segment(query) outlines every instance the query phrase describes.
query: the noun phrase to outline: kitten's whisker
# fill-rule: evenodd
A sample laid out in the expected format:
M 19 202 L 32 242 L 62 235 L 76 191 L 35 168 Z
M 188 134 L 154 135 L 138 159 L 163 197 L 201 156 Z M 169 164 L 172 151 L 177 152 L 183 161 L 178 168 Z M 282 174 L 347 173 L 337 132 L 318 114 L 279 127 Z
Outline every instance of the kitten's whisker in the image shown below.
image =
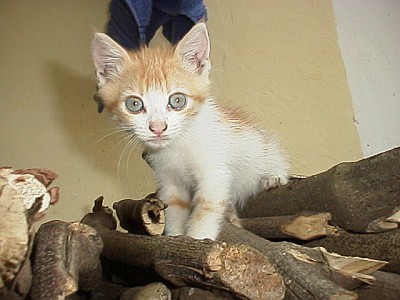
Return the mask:
M 117 169 L 118 175 L 118 179 L 120 182 L 121 178 L 120 177 L 121 165 L 123 158 L 128 148 L 129 149 L 135 143 L 136 139 L 135 135 L 132 133 L 130 133 L 122 139 L 119 143 L 123 141 L 128 140 L 122 151 L 119 159 Z M 128 164 L 127 166 L 127 171 L 128 169 Z M 129 156 L 127 159 L 129 160 Z M 130 150 L 129 153 L 131 152 Z
M 99 139 L 98 139 L 96 143 L 99 143 L 105 139 L 115 134 L 120 133 L 122 133 L 126 131 L 122 129 L 117 129 L 119 130 L 116 130 L 105 135 Z
M 130 139 L 129 141 L 128 139 L 128 141 L 122 150 L 118 161 L 117 168 L 118 181 L 120 182 L 121 181 L 120 172 L 121 164 L 124 154 L 125 151 L 129 144 Z M 128 136 L 124 137 L 119 143 L 122 141 L 124 141 L 128 138 L 132 138 L 131 137 L 129 134 Z
M 129 150 L 127 159 L 126 164 L 127 175 L 129 178 L 129 172 L 130 168 L 129 167 L 130 159 L 132 151 L 139 143 L 139 139 L 137 137 L 133 135 L 131 140 L 129 141 L 130 145 L 130 149 Z
M 102 133 L 109 131 L 118 130 L 121 128 L 119 127 L 110 127 L 112 128 L 107 128 L 103 129 L 90 133 L 89 133 L 85 135 L 86 137 L 91 136 Z
M 125 135 L 120 138 L 115 144 L 115 146 L 120 144 L 128 140 L 129 143 L 129 141 L 132 137 L 133 134 L 129 132 L 125 132 Z

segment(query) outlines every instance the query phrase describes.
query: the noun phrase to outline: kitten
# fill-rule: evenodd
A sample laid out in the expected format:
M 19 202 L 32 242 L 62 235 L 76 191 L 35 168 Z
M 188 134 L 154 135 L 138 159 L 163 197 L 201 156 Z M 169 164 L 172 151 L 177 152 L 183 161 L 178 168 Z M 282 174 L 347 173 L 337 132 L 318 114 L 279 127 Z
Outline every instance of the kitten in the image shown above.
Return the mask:
M 143 144 L 146 154 L 146 160 L 154 171 L 158 182 L 158 197 L 168 204 L 166 212 L 166 235 L 188 235 L 198 239 L 207 238 L 216 239 L 226 212 L 234 219 L 235 206 L 242 206 L 249 197 L 261 191 L 287 182 L 288 163 L 276 142 L 268 136 L 242 111 L 218 104 L 210 95 L 209 71 L 211 67 L 210 60 L 210 46 L 208 32 L 205 23 L 199 23 L 191 29 L 175 48 L 157 49 L 145 48 L 129 53 L 106 35 L 101 33 L 96 33 L 93 40 L 92 51 L 98 84 L 97 98 L 101 105 L 107 108 L 117 122 Z

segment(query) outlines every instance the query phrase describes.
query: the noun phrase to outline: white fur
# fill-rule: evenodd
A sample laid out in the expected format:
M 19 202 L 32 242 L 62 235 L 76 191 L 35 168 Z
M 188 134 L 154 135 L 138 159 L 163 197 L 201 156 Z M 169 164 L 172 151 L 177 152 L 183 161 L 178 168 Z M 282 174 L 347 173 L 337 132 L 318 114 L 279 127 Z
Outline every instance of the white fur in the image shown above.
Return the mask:
M 183 208 L 175 208 L 167 209 L 167 216 L 166 233 L 171 235 L 186 234 L 196 238 L 208 238 L 215 239 L 219 233 L 221 221 L 223 220 L 227 201 L 231 201 L 235 205 L 242 206 L 249 197 L 259 192 L 263 189 L 272 187 L 279 183 L 284 185 L 287 181 L 287 171 L 288 165 L 278 145 L 272 140 L 266 141 L 262 132 L 251 126 L 247 125 L 239 131 L 223 119 L 221 114 L 214 102 L 210 99 L 204 105 L 196 117 L 172 143 L 164 147 L 149 151 L 147 158 L 157 177 L 159 184 L 159 197 L 167 201 L 172 197 L 194 201 L 198 199 L 204 199 L 216 210 L 205 210 L 200 206 L 194 205 L 191 214 L 196 214 L 196 210 L 202 210 L 201 217 L 195 222 L 190 219 L 188 210 L 182 214 Z
M 171 235 L 186 234 L 195 238 L 207 238 L 216 239 L 227 210 L 233 213 L 232 205 L 241 207 L 249 197 L 261 191 L 287 182 L 287 173 L 288 165 L 282 152 L 273 139 L 266 137 L 260 129 L 248 122 L 230 119 L 210 97 L 200 104 L 190 97 L 191 92 L 180 86 L 173 86 L 166 90 L 159 86 L 148 86 L 144 94 L 140 95 L 133 89 L 127 87 L 121 91 L 118 112 L 113 115 L 124 129 L 128 129 L 145 147 L 147 152 L 146 159 L 154 171 L 158 182 L 158 196 L 169 205 L 166 211 L 166 234 Z M 193 77 L 187 80 L 197 80 L 204 85 L 208 85 L 208 75 L 211 65 L 209 58 L 210 47 L 207 29 L 204 24 L 198 24 L 184 37 L 175 50 L 176 57 L 180 60 L 184 69 Z M 108 82 L 117 81 L 123 70 L 123 65 L 130 59 L 127 52 L 106 36 L 101 34 L 96 34 L 93 44 L 93 56 L 98 78 L 99 96 L 105 96 Z M 179 92 L 187 95 L 187 105 L 180 111 L 174 111 L 167 105 L 170 94 Z M 125 106 L 125 99 L 131 96 L 140 97 L 146 110 L 132 115 Z M 150 122 L 159 122 L 169 127 L 159 136 L 155 135 L 149 128 Z M 196 113 L 184 114 L 188 110 Z

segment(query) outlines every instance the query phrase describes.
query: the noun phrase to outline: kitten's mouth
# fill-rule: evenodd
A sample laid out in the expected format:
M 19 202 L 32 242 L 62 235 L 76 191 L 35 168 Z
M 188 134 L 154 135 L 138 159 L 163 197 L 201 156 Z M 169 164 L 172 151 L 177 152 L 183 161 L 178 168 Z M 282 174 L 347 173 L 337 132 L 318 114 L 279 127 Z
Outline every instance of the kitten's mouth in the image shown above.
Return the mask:
M 147 138 L 145 142 L 151 145 L 158 146 L 163 146 L 167 144 L 170 140 L 170 138 L 166 136 L 155 136 L 153 137 Z

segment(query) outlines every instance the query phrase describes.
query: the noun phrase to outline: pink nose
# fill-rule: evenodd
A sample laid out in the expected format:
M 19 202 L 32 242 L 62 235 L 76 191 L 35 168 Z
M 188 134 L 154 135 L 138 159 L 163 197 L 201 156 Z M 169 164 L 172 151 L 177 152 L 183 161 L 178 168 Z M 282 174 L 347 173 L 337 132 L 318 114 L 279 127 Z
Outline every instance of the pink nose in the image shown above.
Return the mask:
M 149 124 L 149 130 L 155 134 L 155 135 L 160 136 L 167 128 L 167 124 L 165 122 L 157 121 L 151 121 Z

